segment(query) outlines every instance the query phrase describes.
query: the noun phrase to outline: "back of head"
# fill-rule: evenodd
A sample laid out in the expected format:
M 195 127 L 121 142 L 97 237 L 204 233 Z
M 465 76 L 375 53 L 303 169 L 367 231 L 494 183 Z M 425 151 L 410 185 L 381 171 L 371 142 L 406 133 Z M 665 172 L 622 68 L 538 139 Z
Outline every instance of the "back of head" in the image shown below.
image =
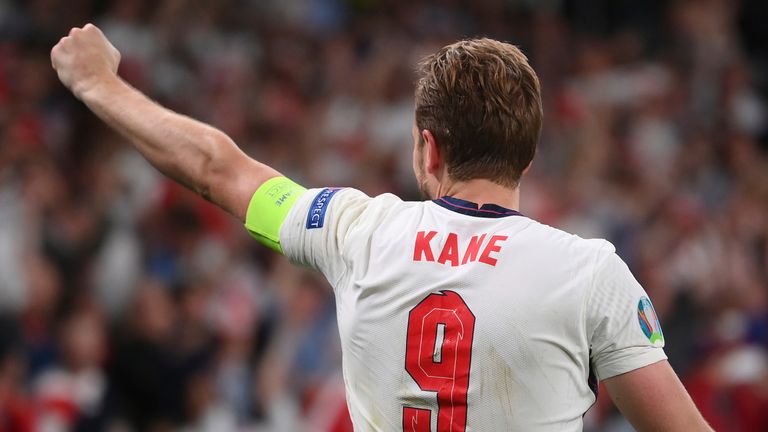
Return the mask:
M 419 68 L 420 77 L 416 89 L 416 124 L 419 130 L 427 129 L 432 132 L 443 155 L 450 177 L 456 181 L 465 181 L 473 179 L 487 179 L 504 186 L 516 187 L 523 171 L 532 162 L 542 125 L 542 111 L 539 80 L 525 56 L 516 46 L 485 38 L 461 41 L 445 47 L 422 61 Z

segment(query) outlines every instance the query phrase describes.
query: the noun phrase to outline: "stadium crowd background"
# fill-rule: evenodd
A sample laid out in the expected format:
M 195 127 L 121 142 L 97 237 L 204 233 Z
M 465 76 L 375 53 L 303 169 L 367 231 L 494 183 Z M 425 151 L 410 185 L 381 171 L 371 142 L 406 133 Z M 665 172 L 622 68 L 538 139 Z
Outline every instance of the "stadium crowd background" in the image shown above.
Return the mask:
M 587 237 L 610 239 L 651 296 L 663 323 L 670 360 L 708 420 L 718 431 L 764 431 L 768 429 L 768 67 L 765 1 L 611 1 L 233 0 L 0 0 L 0 431 L 106 431 L 347 430 L 333 299 L 322 277 L 293 267 L 249 238 L 234 220 L 161 176 L 65 91 L 50 68 L 48 49 L 72 27 L 94 20 L 123 52 L 121 75 L 164 105 L 222 128 L 246 151 L 307 186 L 349 185 L 374 195 L 390 190 L 405 198 L 418 199 L 411 170 L 412 70 L 419 57 L 461 37 L 485 35 L 517 43 L 527 52 L 543 82 L 546 122 L 537 158 L 523 185 L 523 214 Z M 585 419 L 586 431 L 628 431 L 604 394 Z

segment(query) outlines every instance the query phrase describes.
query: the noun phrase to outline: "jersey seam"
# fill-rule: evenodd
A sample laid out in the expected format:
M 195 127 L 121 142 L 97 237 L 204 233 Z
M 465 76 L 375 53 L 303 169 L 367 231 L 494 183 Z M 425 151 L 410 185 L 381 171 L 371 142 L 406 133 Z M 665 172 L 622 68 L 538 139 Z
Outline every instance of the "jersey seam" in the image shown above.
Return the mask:
M 347 241 L 347 239 L 352 231 L 352 226 L 356 224 L 359 219 L 370 209 L 370 202 L 364 211 L 356 217 L 354 222 L 349 226 L 343 240 L 343 244 L 339 248 L 339 252 L 343 268 L 338 277 L 333 281 L 332 286 L 335 292 L 339 283 L 347 274 L 351 266 L 348 259 L 348 249 L 347 244 L 351 243 Z M 360 190 L 352 188 L 346 188 L 341 191 L 341 193 L 349 191 L 356 191 L 371 200 L 375 199 L 374 197 L 370 197 Z
M 600 253 L 604 247 L 609 243 L 605 240 L 604 241 L 603 247 L 599 248 L 593 259 L 591 276 L 589 285 L 582 307 L 582 320 L 584 324 L 585 331 L 587 338 L 588 346 L 591 350 L 592 341 L 591 340 L 592 335 L 589 334 L 588 311 L 589 305 L 591 302 L 592 297 L 595 290 L 595 283 L 597 274 L 600 269 L 599 266 L 607 262 L 607 257 L 598 263 Z
M 347 259 L 349 250 L 346 246 L 347 242 L 346 239 L 353 230 L 349 229 L 345 238 L 344 247 L 340 248 L 340 254 L 342 258 L 342 262 L 345 270 L 341 272 L 338 278 L 334 281 L 333 286 L 335 287 L 348 273 L 350 266 L 348 262 L 352 260 Z M 381 216 L 381 220 L 385 220 L 393 211 L 393 207 L 388 207 Z M 365 214 L 370 211 L 371 207 L 369 202 L 366 208 L 357 218 L 358 219 L 364 218 Z M 368 240 L 372 243 L 374 234 L 377 230 L 378 227 L 373 229 L 369 233 Z M 356 190 L 372 201 L 381 196 L 371 197 L 363 192 L 356 189 L 350 189 L 352 190 Z M 397 197 L 400 203 L 409 203 L 404 201 Z

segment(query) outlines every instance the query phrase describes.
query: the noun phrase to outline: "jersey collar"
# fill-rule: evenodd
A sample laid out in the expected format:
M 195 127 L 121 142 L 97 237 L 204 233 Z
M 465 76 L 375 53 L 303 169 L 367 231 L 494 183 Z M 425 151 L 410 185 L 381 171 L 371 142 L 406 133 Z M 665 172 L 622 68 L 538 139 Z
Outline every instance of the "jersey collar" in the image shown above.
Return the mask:
M 472 216 L 490 218 L 501 218 L 511 216 L 522 216 L 522 214 L 514 210 L 505 208 L 495 204 L 485 204 L 480 207 L 476 203 L 449 196 L 444 196 L 432 201 L 439 206 L 458 213 Z

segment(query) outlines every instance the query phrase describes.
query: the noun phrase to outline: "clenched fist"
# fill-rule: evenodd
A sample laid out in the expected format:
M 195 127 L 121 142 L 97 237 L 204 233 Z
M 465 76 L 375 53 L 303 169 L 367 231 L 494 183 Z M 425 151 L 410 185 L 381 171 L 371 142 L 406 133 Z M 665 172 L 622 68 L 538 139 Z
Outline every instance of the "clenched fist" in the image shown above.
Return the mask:
M 116 77 L 118 67 L 120 60 L 120 53 L 108 40 L 98 27 L 92 24 L 88 24 L 81 28 L 74 28 L 53 47 L 51 54 L 52 65 L 62 83 L 72 91 L 75 96 L 82 99 L 85 93 L 102 83 Z

